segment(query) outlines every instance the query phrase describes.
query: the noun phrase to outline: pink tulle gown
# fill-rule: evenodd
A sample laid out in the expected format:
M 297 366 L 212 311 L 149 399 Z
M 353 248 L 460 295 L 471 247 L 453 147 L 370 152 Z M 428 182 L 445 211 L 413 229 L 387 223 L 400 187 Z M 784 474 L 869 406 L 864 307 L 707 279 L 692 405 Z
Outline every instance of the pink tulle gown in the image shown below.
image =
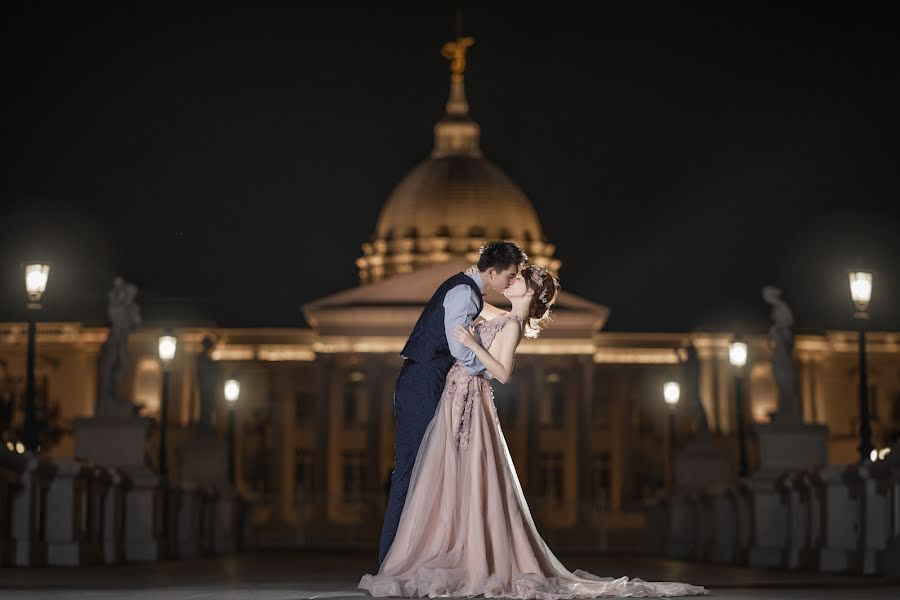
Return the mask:
M 676 582 L 646 582 L 639 579 L 598 577 L 583 571 L 569 572 L 552 553 L 536 530 L 499 424 L 489 383 L 485 379 L 471 376 L 459 362 L 450 369 L 436 414 L 427 428 L 417 456 L 396 537 L 377 575 L 363 575 L 358 587 L 377 597 L 453 597 L 482 595 L 486 597 L 553 600 L 563 598 L 622 597 L 664 597 L 708 594 L 704 588 Z M 508 315 L 477 323 L 474 334 L 487 349 L 498 331 L 513 317 Z

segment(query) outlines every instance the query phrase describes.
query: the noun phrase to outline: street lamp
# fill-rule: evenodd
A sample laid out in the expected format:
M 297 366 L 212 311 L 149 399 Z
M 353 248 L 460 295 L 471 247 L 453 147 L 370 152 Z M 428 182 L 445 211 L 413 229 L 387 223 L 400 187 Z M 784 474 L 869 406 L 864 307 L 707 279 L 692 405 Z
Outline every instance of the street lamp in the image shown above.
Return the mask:
M 236 405 L 240 395 L 240 382 L 235 379 L 230 379 L 225 382 L 224 390 L 224 394 L 228 407 L 228 428 L 229 450 L 229 461 L 228 465 L 229 471 L 229 480 L 232 485 L 236 485 L 235 468 L 235 455 L 236 451 L 235 436 L 235 417 Z
M 177 344 L 177 340 L 175 336 L 168 333 L 159 337 L 158 344 L 158 354 L 162 367 L 162 389 L 160 409 L 159 467 L 160 476 L 164 477 L 167 473 L 166 447 L 167 443 L 168 409 L 169 379 L 170 369 L 171 363 L 175 356 Z
M 664 383 L 663 390 L 664 401 L 669 405 L 670 409 L 669 416 L 669 428 L 670 446 L 673 451 L 675 448 L 676 434 L 675 410 L 680 398 L 680 387 L 679 383 L 672 381 Z
M 745 432 L 743 393 L 743 382 L 744 370 L 748 357 L 748 346 L 739 335 L 735 335 L 729 345 L 729 362 L 735 369 L 735 407 L 737 419 L 737 427 L 739 450 L 739 476 L 743 478 L 748 475 L 748 469 Z
M 26 292 L 28 297 L 27 312 L 27 344 L 25 416 L 23 436 L 24 446 L 29 451 L 37 451 L 39 440 L 36 413 L 35 386 L 35 349 L 36 327 L 35 311 L 42 309 L 40 301 L 48 282 L 50 265 L 43 263 L 29 263 L 24 266 Z
M 851 296 L 856 309 L 854 316 L 858 323 L 859 355 L 859 401 L 860 423 L 860 444 L 858 448 L 861 462 L 867 461 L 873 448 L 871 440 L 871 430 L 869 410 L 865 333 L 868 316 L 868 307 L 872 295 L 874 274 L 869 271 L 850 271 L 849 278 Z

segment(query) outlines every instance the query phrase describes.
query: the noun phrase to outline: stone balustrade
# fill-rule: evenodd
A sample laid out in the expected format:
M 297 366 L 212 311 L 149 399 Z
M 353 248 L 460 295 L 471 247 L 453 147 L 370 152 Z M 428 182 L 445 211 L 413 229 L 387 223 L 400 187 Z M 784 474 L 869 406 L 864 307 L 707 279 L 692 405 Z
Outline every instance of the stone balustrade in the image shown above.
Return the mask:
M 862 465 L 830 465 L 814 469 L 759 474 L 731 483 L 708 485 L 687 493 L 680 488 L 658 496 L 646 504 L 648 552 L 678 558 L 696 558 L 720 563 L 788 569 L 806 569 L 836 573 L 900 576 L 900 462 L 879 461 Z
M 221 494 L 213 489 L 189 482 L 172 482 L 167 484 L 151 471 L 99 466 L 75 459 L 44 458 L 30 453 L 19 454 L 2 446 L 0 455 L 0 565 L 23 566 L 109 564 L 165 559 L 190 559 L 208 555 L 247 550 L 252 542 L 252 516 L 255 501 L 238 493 Z

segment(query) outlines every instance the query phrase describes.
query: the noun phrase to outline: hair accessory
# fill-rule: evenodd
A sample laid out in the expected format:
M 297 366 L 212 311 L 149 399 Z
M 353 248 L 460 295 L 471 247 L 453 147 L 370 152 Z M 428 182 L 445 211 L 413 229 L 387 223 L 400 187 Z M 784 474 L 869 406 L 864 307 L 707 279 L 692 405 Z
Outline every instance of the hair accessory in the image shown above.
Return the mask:
M 546 296 L 548 291 L 544 286 L 545 277 L 551 276 L 549 270 L 545 267 L 531 265 L 531 272 L 530 276 L 532 281 L 542 290 L 538 297 L 542 302 L 546 304 L 548 300 Z

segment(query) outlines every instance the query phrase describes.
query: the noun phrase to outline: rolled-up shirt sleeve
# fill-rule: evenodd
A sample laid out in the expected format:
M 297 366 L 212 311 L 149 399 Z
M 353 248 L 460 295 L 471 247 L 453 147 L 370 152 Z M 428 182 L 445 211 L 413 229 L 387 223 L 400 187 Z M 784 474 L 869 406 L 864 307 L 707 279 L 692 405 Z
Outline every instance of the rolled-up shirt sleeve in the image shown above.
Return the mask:
M 478 300 L 473 289 L 469 285 L 461 284 L 448 291 L 443 300 L 445 333 L 452 356 L 462 363 L 472 375 L 479 375 L 491 380 L 492 376 L 478 359 L 474 352 L 455 339 L 452 334 L 452 330 L 455 325 L 460 325 L 467 328 L 471 326 L 474 320 L 478 315 Z

